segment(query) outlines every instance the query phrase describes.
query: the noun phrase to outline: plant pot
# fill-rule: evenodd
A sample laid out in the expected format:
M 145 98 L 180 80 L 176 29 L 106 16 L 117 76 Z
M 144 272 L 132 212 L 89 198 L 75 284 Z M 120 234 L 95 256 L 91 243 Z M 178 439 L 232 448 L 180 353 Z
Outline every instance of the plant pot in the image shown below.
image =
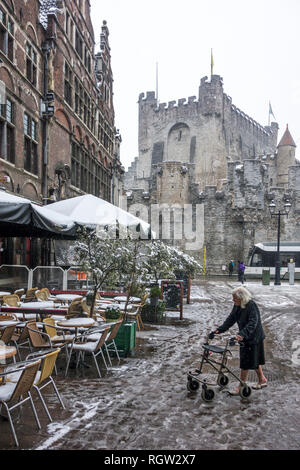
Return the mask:
M 125 357 L 135 348 L 136 344 L 136 322 L 131 322 L 129 323 L 123 323 L 120 327 L 116 336 L 115 341 L 118 351 L 120 356 Z
M 158 306 L 159 301 L 159 297 L 150 297 L 150 305 L 155 307 Z

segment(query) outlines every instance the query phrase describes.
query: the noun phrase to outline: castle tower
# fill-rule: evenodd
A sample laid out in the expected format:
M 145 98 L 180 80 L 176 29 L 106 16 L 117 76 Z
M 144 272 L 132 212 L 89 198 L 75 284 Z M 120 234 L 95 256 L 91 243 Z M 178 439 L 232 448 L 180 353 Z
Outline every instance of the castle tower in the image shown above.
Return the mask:
M 288 128 L 288 123 L 284 134 L 277 147 L 278 148 L 277 159 L 277 182 L 278 186 L 284 186 L 284 187 L 288 185 L 288 168 L 295 165 L 295 155 L 296 145 L 294 141 Z

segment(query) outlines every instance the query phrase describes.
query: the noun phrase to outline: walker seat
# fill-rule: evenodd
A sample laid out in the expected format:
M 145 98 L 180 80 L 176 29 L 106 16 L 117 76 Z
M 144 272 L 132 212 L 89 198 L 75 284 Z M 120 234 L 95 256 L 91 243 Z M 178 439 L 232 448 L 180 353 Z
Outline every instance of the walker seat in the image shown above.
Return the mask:
M 202 344 L 202 348 L 208 351 L 215 353 L 223 354 L 224 353 L 226 349 L 224 348 L 219 347 L 215 345 L 204 344 L 203 346 Z

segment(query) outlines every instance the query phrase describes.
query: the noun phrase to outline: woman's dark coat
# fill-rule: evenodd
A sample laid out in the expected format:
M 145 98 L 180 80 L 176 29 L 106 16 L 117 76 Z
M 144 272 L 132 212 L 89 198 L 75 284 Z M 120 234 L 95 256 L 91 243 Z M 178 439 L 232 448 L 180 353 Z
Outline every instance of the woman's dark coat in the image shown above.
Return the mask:
M 256 304 L 252 299 L 246 305 L 245 309 L 243 309 L 239 306 L 234 305 L 232 311 L 225 321 L 217 330 L 221 333 L 225 332 L 230 328 L 237 322 L 239 329 L 239 335 L 244 338 L 244 341 L 248 344 L 257 344 L 265 338 L 265 334 L 261 324 L 260 312 Z

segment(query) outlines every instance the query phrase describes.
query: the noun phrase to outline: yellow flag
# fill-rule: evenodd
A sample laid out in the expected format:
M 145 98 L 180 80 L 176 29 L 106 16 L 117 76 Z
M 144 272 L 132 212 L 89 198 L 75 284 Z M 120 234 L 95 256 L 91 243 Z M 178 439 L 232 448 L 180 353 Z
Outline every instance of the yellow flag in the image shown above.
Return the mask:
M 214 63 L 213 55 L 213 51 L 211 48 L 211 75 L 213 75 Z

